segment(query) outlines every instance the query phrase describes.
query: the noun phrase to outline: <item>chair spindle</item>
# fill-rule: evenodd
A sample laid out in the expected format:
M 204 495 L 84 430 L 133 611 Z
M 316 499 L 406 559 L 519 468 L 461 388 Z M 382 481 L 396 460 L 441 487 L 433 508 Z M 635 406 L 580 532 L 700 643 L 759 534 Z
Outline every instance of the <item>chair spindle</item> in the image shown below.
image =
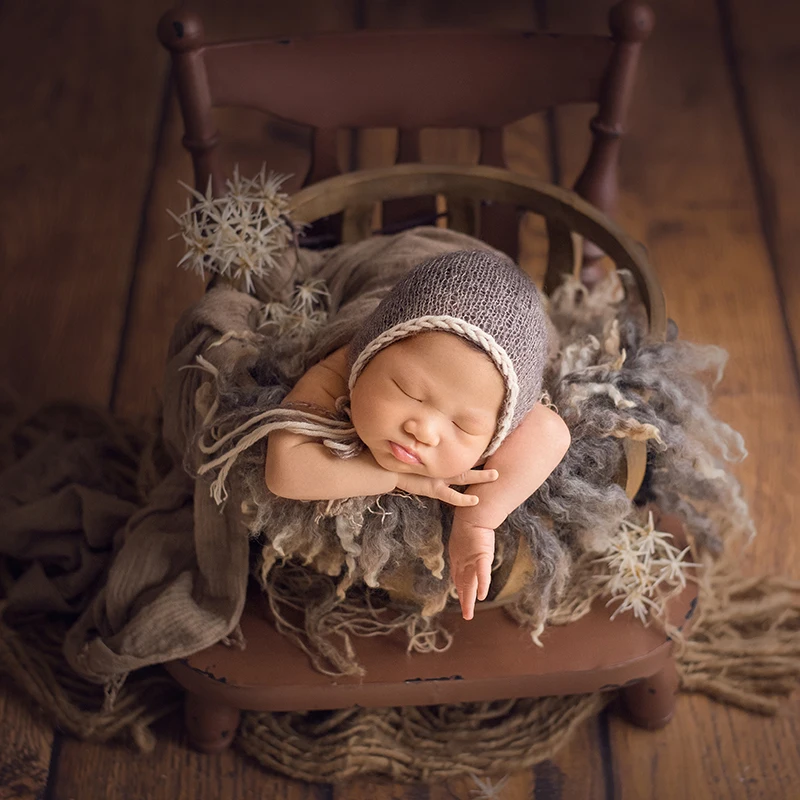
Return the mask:
M 609 24 L 615 45 L 604 80 L 598 104 L 598 113 L 590 123 L 593 140 L 588 160 L 574 187 L 576 192 L 610 216 L 614 216 L 618 195 L 618 156 L 642 45 L 654 28 L 654 14 L 650 7 L 635 0 L 624 0 L 611 8 L 609 15 Z M 604 254 L 593 242 L 585 241 L 584 246 L 582 280 L 588 285 L 594 285 L 606 272 L 599 263 Z
M 383 216 L 382 230 L 386 233 L 391 233 L 419 225 L 430 225 L 435 224 L 437 212 L 435 196 L 422 196 L 385 201 L 383 205 Z M 416 129 L 402 129 L 398 130 L 398 148 L 396 162 L 401 164 L 406 163 L 418 163 L 422 162 L 420 142 L 420 131 Z
M 330 127 L 326 128 L 319 127 L 312 130 L 312 151 L 310 167 L 304 185 L 308 186 L 340 174 L 337 152 L 337 137 L 338 129 Z M 300 240 L 305 247 L 328 247 L 338 245 L 342 240 L 342 214 L 336 214 L 316 221 L 308 228 L 303 231 Z
M 480 217 L 477 235 L 484 241 L 503 252 L 516 261 L 518 257 L 519 247 L 519 216 L 516 208 L 507 204 L 483 203 L 480 209 Z M 502 128 L 482 128 L 480 132 L 480 164 L 490 166 L 506 168 Z
M 204 30 L 201 18 L 196 13 L 173 10 L 164 15 L 159 22 L 158 33 L 161 42 L 172 54 L 174 79 L 177 85 L 185 132 L 182 142 L 192 157 L 196 187 L 201 191 L 205 191 L 210 177 L 212 181 L 212 190 L 216 196 L 224 191 L 225 180 L 216 149 L 220 138 L 212 114 L 212 102 L 203 54 Z

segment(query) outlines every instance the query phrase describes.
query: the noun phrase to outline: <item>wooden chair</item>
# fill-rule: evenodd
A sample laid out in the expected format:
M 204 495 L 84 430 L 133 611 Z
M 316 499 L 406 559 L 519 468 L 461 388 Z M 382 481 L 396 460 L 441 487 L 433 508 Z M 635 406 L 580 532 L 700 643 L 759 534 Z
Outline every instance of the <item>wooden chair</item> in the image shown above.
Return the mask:
M 210 178 L 215 191 L 224 189 L 212 111 L 216 106 L 241 105 L 260 109 L 313 127 L 313 157 L 305 188 L 291 198 L 293 217 L 305 223 L 325 221 L 346 243 L 371 234 L 372 204 L 383 203 L 384 226 L 427 218 L 436 194 L 447 197 L 448 223 L 516 256 L 519 208 L 545 217 L 549 242 L 545 292 L 582 266 L 575 252 L 573 232 L 596 245 L 584 256 L 581 276 L 595 280 L 598 251 L 634 274 L 654 339 L 665 339 L 667 321 L 663 295 L 642 250 L 603 213 L 613 210 L 617 192 L 616 161 L 640 46 L 654 25 L 649 7 L 625 0 L 611 10 L 612 38 L 488 32 L 359 33 L 205 45 L 200 18 L 185 11 L 168 12 L 159 23 L 160 39 L 171 52 L 185 127 L 184 144 L 193 157 L 197 187 L 204 188 Z M 585 692 L 620 686 L 634 721 L 651 728 L 664 724 L 671 716 L 677 682 L 669 643 L 657 627 L 646 628 L 630 617 L 610 622 L 608 610 L 600 606 L 579 622 L 545 631 L 542 650 L 497 606 L 485 608 L 468 624 L 456 614 L 445 614 L 456 643 L 446 654 L 405 656 L 404 643 L 393 637 L 362 640 L 356 650 L 368 673 L 364 679 L 331 679 L 312 670 L 303 653 L 273 630 L 265 605 L 256 594 L 247 605 L 241 624 L 249 646 L 244 652 L 218 645 L 166 667 L 187 688 L 187 723 L 193 745 L 208 752 L 226 747 L 234 735 L 240 709 L 287 710 L 453 702 Z M 503 170 L 502 125 L 559 103 L 597 101 L 591 151 L 574 193 Z M 337 175 L 336 129 L 399 126 L 399 166 Z M 481 130 L 481 165 L 472 168 L 411 164 L 419 158 L 419 130 L 426 127 L 472 127 Z M 646 455 L 644 443 L 626 443 L 626 470 L 618 478 L 632 499 L 642 483 Z M 691 584 L 669 607 L 669 621 L 678 626 L 691 616 L 697 593 Z M 659 525 L 684 540 L 679 520 L 664 517 Z
M 485 31 L 360 32 L 206 45 L 201 19 L 195 14 L 177 9 L 161 18 L 158 36 L 170 51 L 185 127 L 184 144 L 193 157 L 196 185 L 204 190 L 210 177 L 217 191 L 225 185 L 217 148 L 219 137 L 212 109 L 227 106 L 255 108 L 312 128 L 312 158 L 305 184 L 310 185 L 338 174 L 336 139 L 338 129 L 398 128 L 398 163 L 412 163 L 420 161 L 419 133 L 422 128 L 471 128 L 480 130 L 480 165 L 504 167 L 503 126 L 534 113 L 566 103 L 596 102 L 597 113 L 590 124 L 593 139 L 587 162 L 576 183 L 575 192 L 612 217 L 618 196 L 617 162 L 641 46 L 652 30 L 655 20 L 649 7 L 634 0 L 622 0 L 610 10 L 611 37 L 572 35 L 567 36 Z M 449 226 L 471 233 L 516 258 L 518 246 L 518 210 L 505 204 L 477 206 L 448 196 Z M 405 223 L 430 221 L 436 213 L 433 196 L 406 198 L 383 204 L 383 229 L 397 230 Z M 343 217 L 328 221 L 344 242 L 357 240 L 370 234 L 371 207 L 356 202 Z M 599 277 L 599 249 L 587 242 L 583 279 L 591 283 Z

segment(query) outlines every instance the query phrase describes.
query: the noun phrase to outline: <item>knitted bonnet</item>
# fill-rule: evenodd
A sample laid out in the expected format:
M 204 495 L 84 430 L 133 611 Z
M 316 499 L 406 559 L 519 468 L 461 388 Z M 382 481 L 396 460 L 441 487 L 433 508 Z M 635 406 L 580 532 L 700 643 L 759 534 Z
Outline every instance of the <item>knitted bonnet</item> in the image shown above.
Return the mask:
M 351 342 L 349 354 L 351 368 L 349 380 L 350 391 L 369 361 L 384 348 L 400 340 L 423 332 L 442 331 L 453 333 L 473 343 L 486 352 L 501 374 L 505 385 L 505 396 L 494 435 L 484 455 L 491 455 L 539 399 L 547 351 L 547 331 L 544 311 L 536 287 L 524 272 L 505 256 L 487 251 L 457 251 L 435 257 L 419 265 L 402 278 L 367 319 Z

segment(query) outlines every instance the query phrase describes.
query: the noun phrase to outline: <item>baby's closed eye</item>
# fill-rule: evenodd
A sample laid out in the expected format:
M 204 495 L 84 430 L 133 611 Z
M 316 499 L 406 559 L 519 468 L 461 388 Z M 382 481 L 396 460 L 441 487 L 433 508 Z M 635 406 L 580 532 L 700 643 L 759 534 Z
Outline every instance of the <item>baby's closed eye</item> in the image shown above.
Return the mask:
M 455 417 L 453 421 L 454 426 L 463 433 L 470 436 L 483 436 L 491 434 L 494 430 L 495 420 L 489 420 L 475 419 L 471 417 Z
M 410 399 L 414 400 L 417 402 L 422 402 L 422 400 L 412 394 L 412 392 L 402 386 L 394 379 L 392 379 L 392 383 L 400 390 L 400 392 Z

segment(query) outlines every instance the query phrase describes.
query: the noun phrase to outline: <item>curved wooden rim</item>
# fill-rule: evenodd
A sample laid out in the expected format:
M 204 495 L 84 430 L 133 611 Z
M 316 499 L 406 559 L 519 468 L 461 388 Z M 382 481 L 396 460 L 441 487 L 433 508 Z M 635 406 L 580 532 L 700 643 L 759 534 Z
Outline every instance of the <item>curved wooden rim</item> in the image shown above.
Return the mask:
M 309 222 L 339 212 L 352 205 L 378 202 L 383 200 L 441 193 L 512 204 L 561 223 L 570 229 L 593 241 L 608 254 L 618 268 L 631 270 L 648 312 L 650 340 L 665 341 L 667 321 L 665 299 L 659 283 L 640 245 L 598 209 L 571 191 L 500 168 L 481 166 L 463 166 L 412 164 L 403 164 L 386 168 L 358 171 L 337 176 L 306 187 L 290 198 L 290 210 L 297 222 Z

